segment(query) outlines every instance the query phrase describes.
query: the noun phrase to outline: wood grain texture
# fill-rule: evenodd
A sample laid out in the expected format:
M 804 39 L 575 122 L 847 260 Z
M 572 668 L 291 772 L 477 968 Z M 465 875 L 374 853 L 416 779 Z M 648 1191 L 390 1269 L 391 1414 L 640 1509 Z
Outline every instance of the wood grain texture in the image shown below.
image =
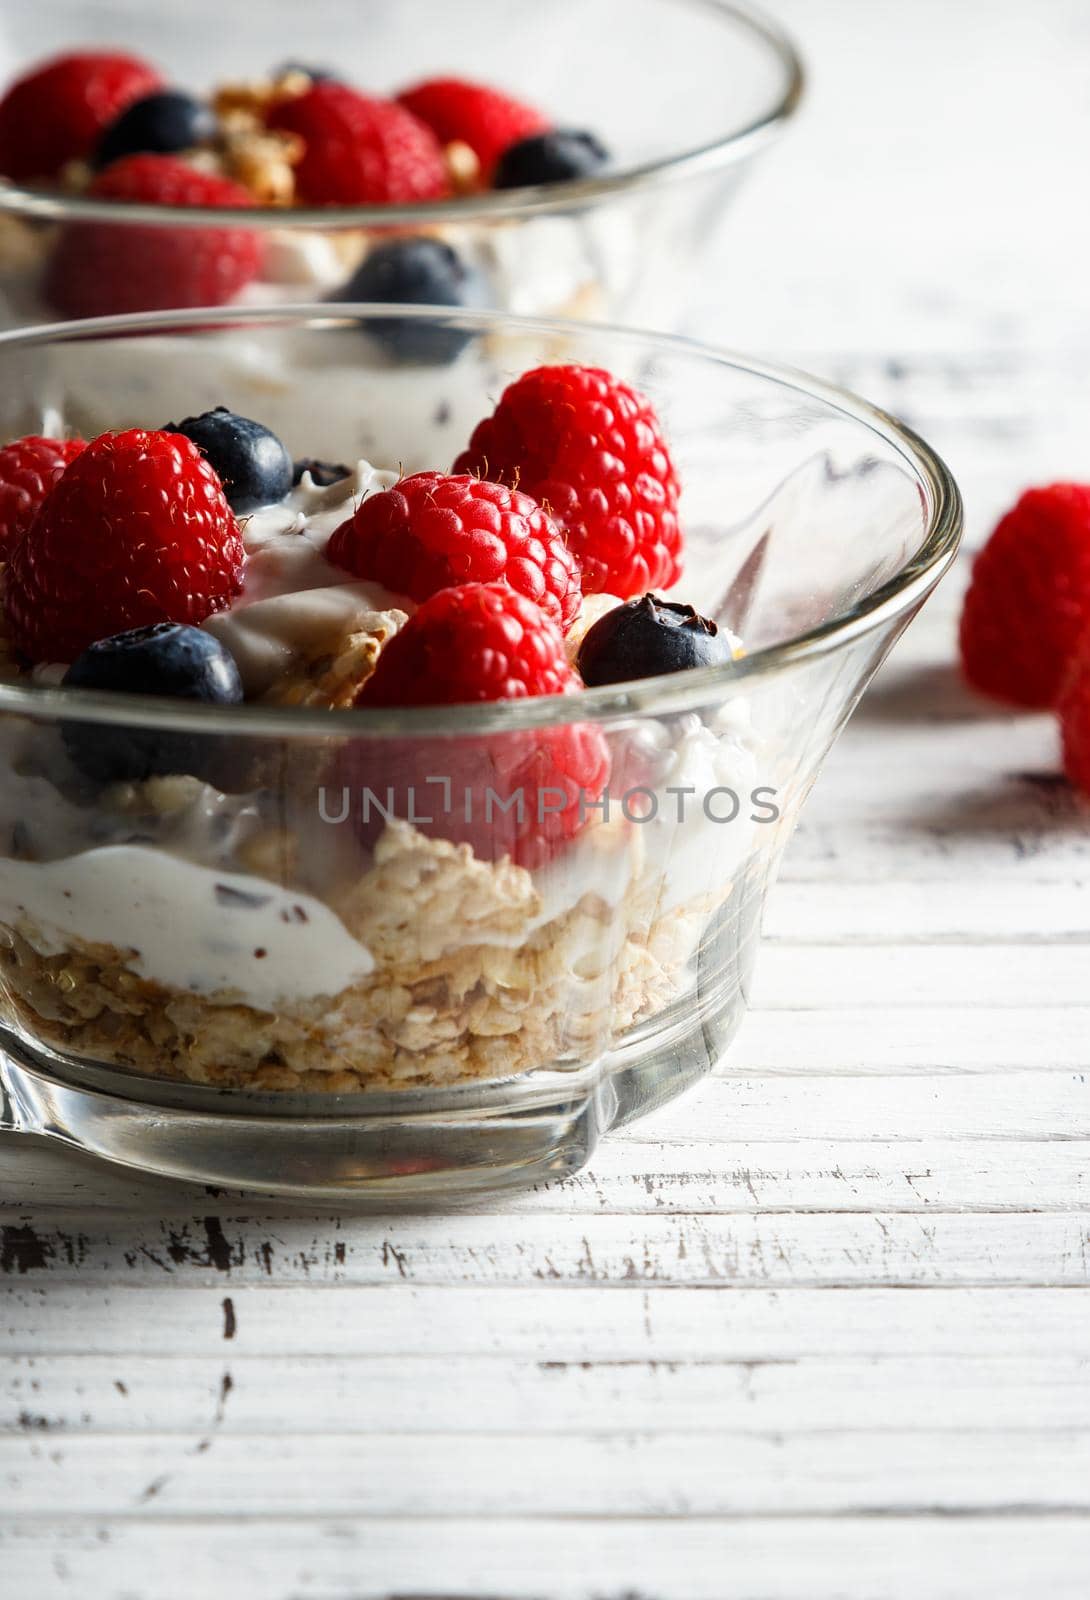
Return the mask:
M 590 1284 L 571 1290 L 466 1285 L 351 1285 L 205 1286 L 186 1280 L 163 1287 L 102 1287 L 88 1281 L 38 1288 L 25 1281 L 4 1292 L 0 1354 L 99 1358 L 108 1380 L 123 1379 L 126 1358 L 156 1356 L 344 1357 L 392 1354 L 414 1359 L 434 1354 L 441 1329 L 444 1356 L 566 1361 L 708 1363 L 719 1359 L 754 1363 L 819 1354 L 834 1358 L 951 1356 L 965 1364 L 994 1357 L 1078 1357 L 1087 1354 L 1088 1293 L 1082 1288 L 910 1288 L 788 1289 Z
M 245 1356 L 228 1349 L 179 1363 L 175 1356 L 128 1357 L 117 1380 L 97 1355 L 0 1357 L 0 1434 L 23 1435 L 44 1446 L 48 1435 L 106 1435 L 106 1449 L 118 1450 L 117 1435 L 306 1437 L 314 1450 L 329 1436 L 389 1434 L 612 1435 L 621 1420 L 639 1417 L 641 1434 L 756 1434 L 917 1432 L 923 1434 L 1090 1430 L 1090 1354 L 983 1357 L 967 1368 L 963 1357 L 831 1357 L 819 1354 L 752 1360 L 579 1359 L 536 1360 L 499 1355 L 355 1356 Z M 405 1386 L 429 1395 L 426 1413 L 410 1402 Z
M 0 1438 L 0 1475 L 9 1516 L 34 1515 L 64 1482 L 65 1516 L 140 1515 L 145 1507 L 179 1517 L 402 1516 L 410 1483 L 413 1516 L 686 1518 L 692 1516 L 772 1516 L 878 1512 L 968 1514 L 1005 1507 L 1048 1513 L 1090 1510 L 1090 1432 L 1039 1429 L 972 1433 L 886 1430 L 878 1434 L 838 1431 L 773 1433 L 608 1431 L 567 1433 L 533 1431 L 532 1460 L 526 1434 L 398 1432 L 361 1435 L 235 1435 L 217 1432 L 209 1422 L 205 1438 L 69 1433 L 62 1439 Z M 406 1395 L 406 1413 L 417 1411 L 418 1399 Z
M 916 0 L 910 24 L 865 0 L 776 0 L 806 45 L 814 80 L 805 119 L 744 192 L 696 319 L 703 334 L 819 370 L 902 414 L 945 454 L 967 494 L 967 554 L 884 669 L 825 768 L 769 903 L 750 1016 L 715 1080 L 610 1141 L 577 1179 L 443 1218 L 322 1213 L 110 1171 L 37 1141 L 0 1139 L 0 1591 L 16 1600 L 483 1600 L 1086 1600 L 1090 1562 L 1090 826 L 1061 780 L 1052 719 L 1004 714 L 969 693 L 954 670 L 956 617 L 971 553 L 1025 483 L 1088 474 L 1090 319 L 1085 287 L 1090 225 L 1079 205 L 1090 118 L 1083 79 L 1090 23 L 1084 0 Z

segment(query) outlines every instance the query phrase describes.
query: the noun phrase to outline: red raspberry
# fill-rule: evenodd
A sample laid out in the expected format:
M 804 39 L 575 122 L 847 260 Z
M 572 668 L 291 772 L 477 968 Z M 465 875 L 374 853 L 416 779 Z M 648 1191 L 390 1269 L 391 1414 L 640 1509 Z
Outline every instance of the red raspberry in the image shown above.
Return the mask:
M 351 753 L 346 771 L 352 784 L 365 783 L 382 802 L 392 787 L 395 813 L 442 837 L 471 846 L 480 859 L 510 857 L 523 866 L 539 866 L 581 827 L 580 796 L 596 802 L 608 781 L 609 753 L 600 728 L 589 724 L 566 725 L 468 738 L 386 742 Z M 440 591 L 421 606 L 383 651 L 373 674 L 364 684 L 355 703 L 363 708 L 461 704 L 576 692 L 582 684 L 566 658 L 562 633 L 542 609 L 502 584 L 469 584 Z M 375 832 L 375 817 L 364 823 L 365 837 Z
M 527 373 L 506 389 L 492 415 L 477 425 L 468 448 L 455 460 L 454 472 L 474 472 L 518 487 L 546 506 L 581 565 L 583 592 L 608 592 L 627 598 L 672 585 L 680 574 L 681 537 L 677 513 L 680 488 L 656 415 L 647 399 L 603 370 L 578 366 L 546 366 Z
M 29 525 L 41 504 L 67 467 L 86 447 L 81 438 L 64 441 L 38 436 L 28 436 L 14 441 L 0 449 L 0 556 L 4 555 Z
M 1083 635 L 1070 663 L 1059 696 L 1057 706 L 1061 729 L 1064 769 L 1071 782 L 1086 794 L 1090 796 L 1090 630 Z
M 194 624 L 226 607 L 240 588 L 244 555 L 238 524 L 225 499 L 220 481 L 195 445 L 181 435 L 135 429 L 94 439 L 67 469 L 12 552 L 6 575 L 4 603 L 13 643 L 29 661 L 70 662 L 92 642 L 131 628 L 162 621 Z
M 441 147 L 430 129 L 399 104 L 367 97 L 343 84 L 321 81 L 301 95 L 278 102 L 267 121 L 270 127 L 298 134 L 305 142 L 304 156 L 294 171 L 300 200 L 315 205 L 396 204 L 443 198 L 449 193 L 449 179 Z
M 491 88 L 455 78 L 436 78 L 421 83 L 401 93 L 397 101 L 431 128 L 442 145 L 457 141 L 467 144 L 476 154 L 484 176 L 488 177 L 499 158 L 509 146 L 550 127 L 550 121 L 534 108 Z
M 503 582 L 536 603 L 566 631 L 580 609 L 581 597 L 577 567 L 560 533 L 543 509 L 526 494 L 467 475 L 456 477 L 424 471 L 399 481 L 395 487 L 364 499 L 353 516 L 335 531 L 327 549 L 328 559 L 362 579 L 371 579 L 420 603 L 442 589 L 469 582 Z
M 51 302 L 66 316 L 77 317 L 223 304 L 232 300 L 259 272 L 262 254 L 261 236 L 249 228 L 212 226 L 175 229 L 162 224 L 76 223 L 63 229 L 46 272 L 45 291 Z M 176 156 L 139 153 L 119 159 L 98 175 L 88 190 L 90 197 L 182 207 L 250 207 L 254 203 L 249 191 L 231 180 L 202 173 Z
M 1090 623 L 1090 486 L 1062 483 L 1028 491 L 1002 520 L 976 558 L 961 618 L 960 647 L 964 672 L 970 683 L 985 693 L 1017 705 L 1042 708 L 1054 705 L 1076 644 Z
M 138 58 L 122 54 L 90 52 L 60 55 L 14 83 L 0 102 L 0 173 L 17 181 L 54 177 L 68 161 L 89 157 L 101 133 L 128 105 L 160 88 L 163 80 L 155 69 Z

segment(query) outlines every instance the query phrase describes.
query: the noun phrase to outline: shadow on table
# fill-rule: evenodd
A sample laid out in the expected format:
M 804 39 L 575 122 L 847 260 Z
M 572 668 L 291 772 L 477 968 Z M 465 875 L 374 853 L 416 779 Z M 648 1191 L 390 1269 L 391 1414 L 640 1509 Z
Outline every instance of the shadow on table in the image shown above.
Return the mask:
M 856 720 L 889 723 L 921 724 L 958 721 L 975 721 L 997 715 L 997 706 L 971 690 L 953 663 L 941 662 L 924 664 L 883 673 L 865 696 L 856 714 Z

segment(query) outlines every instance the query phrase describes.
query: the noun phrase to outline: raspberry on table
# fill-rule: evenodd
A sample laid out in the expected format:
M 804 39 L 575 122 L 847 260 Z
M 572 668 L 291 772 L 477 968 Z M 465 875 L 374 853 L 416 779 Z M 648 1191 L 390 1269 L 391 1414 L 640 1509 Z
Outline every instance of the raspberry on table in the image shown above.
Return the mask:
M 276 102 L 268 118 L 269 128 L 294 133 L 304 141 L 304 153 L 294 172 L 299 200 L 312 205 L 405 203 L 444 198 L 450 193 L 447 168 L 439 142 L 430 128 L 399 103 L 371 98 L 335 81 L 320 81 L 302 94 Z
M 1090 630 L 1084 633 L 1070 662 L 1059 695 L 1057 705 L 1061 733 L 1064 770 L 1071 783 L 1090 797 Z
M 1027 491 L 1001 521 L 975 560 L 960 624 L 960 651 L 965 676 L 974 687 L 995 698 L 1020 706 L 1043 709 L 1054 705 L 1077 644 L 1090 625 L 1090 485 L 1059 483 Z
M 455 843 L 468 843 L 481 860 L 505 857 L 532 868 L 549 859 L 585 825 L 580 801 L 597 802 L 609 778 L 609 751 L 601 730 L 594 724 L 573 723 L 471 738 L 380 741 L 372 784 L 379 796 L 391 789 L 396 813 Z M 425 602 L 386 646 L 355 700 L 361 708 L 451 705 L 573 693 L 582 685 L 567 661 L 562 633 L 540 607 L 502 584 L 471 584 L 442 590 Z M 342 779 L 356 789 L 368 782 L 368 744 L 360 741 L 345 746 Z M 374 838 L 382 819 L 360 819 L 365 838 Z
M 60 440 L 38 436 L 27 436 L 12 442 L 0 449 L 0 558 L 4 558 L 29 525 L 43 501 L 69 465 L 86 447 L 82 439 Z
M 13 646 L 31 662 L 70 662 L 92 643 L 133 628 L 157 622 L 197 623 L 227 606 L 241 588 L 244 553 L 240 531 L 217 476 L 195 445 L 179 435 L 135 429 L 92 440 L 65 471 L 32 523 L 12 549 L 5 577 L 4 604 Z
M 69 161 L 89 158 L 104 129 L 130 104 L 160 88 L 163 79 L 154 67 L 134 56 L 110 52 L 79 52 L 58 56 L 16 81 L 0 101 L 0 174 L 18 181 L 55 177 Z
M 681 535 L 678 518 L 679 482 L 655 412 L 645 397 L 604 370 L 574 365 L 541 366 L 523 375 L 505 390 L 492 415 L 477 424 L 468 447 L 454 462 L 454 473 L 470 472 L 516 486 L 546 506 L 580 565 L 584 593 L 609 592 L 625 599 L 674 584 L 681 572 Z
M 425 81 L 402 92 L 398 97 L 398 102 L 430 127 L 441 144 L 462 143 L 474 151 L 486 181 L 501 156 L 511 145 L 550 128 L 550 121 L 535 108 L 487 86 L 451 77 L 442 77 Z
M 228 303 L 259 274 L 263 244 L 256 230 L 237 226 L 171 228 L 167 225 L 87 222 L 68 225 L 60 235 L 45 274 L 45 291 L 49 300 L 66 316 L 79 317 Z M 119 159 L 97 175 L 87 192 L 89 197 L 188 208 L 253 207 L 250 191 L 231 180 L 201 172 L 175 155 L 139 154 Z
M 451 476 L 425 471 L 402 479 L 388 490 L 366 497 L 352 516 L 335 531 L 325 551 L 329 560 L 360 578 L 376 581 L 421 603 L 440 590 L 469 582 L 502 583 L 539 605 L 553 621 L 566 630 L 577 615 L 581 600 L 578 568 L 558 529 L 544 510 L 529 495 L 467 475 Z

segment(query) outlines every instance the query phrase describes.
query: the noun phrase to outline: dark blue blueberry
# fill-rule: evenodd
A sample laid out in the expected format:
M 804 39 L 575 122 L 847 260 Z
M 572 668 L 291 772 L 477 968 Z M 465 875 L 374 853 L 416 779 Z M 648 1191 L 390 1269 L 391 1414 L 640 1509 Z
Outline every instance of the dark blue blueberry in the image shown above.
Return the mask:
M 292 481 L 295 487 L 300 483 L 304 473 L 309 473 L 314 484 L 319 487 L 326 487 L 350 477 L 353 471 L 349 466 L 339 463 L 333 463 L 313 458 L 301 458 L 294 461 Z
M 140 153 L 168 154 L 209 144 L 217 135 L 218 123 L 210 104 L 181 91 L 165 90 L 156 92 L 132 103 L 105 129 L 95 150 L 94 163 L 100 169 L 124 156 Z
M 483 282 L 448 244 L 429 236 L 408 236 L 382 244 L 372 250 L 345 286 L 333 297 L 338 301 L 462 307 L 484 303 Z M 472 335 L 469 330 L 393 318 L 368 320 L 365 330 L 403 361 L 445 364 L 455 358 Z
M 729 639 L 719 632 L 715 623 L 698 615 L 691 606 L 666 602 L 650 594 L 606 612 L 588 631 L 580 645 L 577 667 L 587 687 L 618 683 L 696 668 L 730 663 L 733 658 Z
M 280 439 L 263 425 L 220 406 L 209 412 L 166 425 L 166 431 L 183 434 L 196 444 L 220 478 L 229 504 L 236 513 L 244 513 L 280 501 L 292 488 L 293 470 L 291 458 Z
M 608 150 L 592 132 L 567 128 L 557 128 L 524 139 L 509 147 L 500 158 L 493 176 L 493 186 L 497 189 L 509 189 L 566 182 L 594 177 L 610 160 Z
M 63 681 L 65 687 L 166 697 L 212 705 L 233 705 L 243 701 L 243 688 L 235 660 L 218 638 L 198 627 L 167 622 L 130 630 L 92 644 L 70 666 Z M 111 726 L 104 723 L 65 721 L 61 731 L 69 756 L 80 771 L 96 782 L 139 781 L 158 774 L 183 773 L 213 777 L 222 738 L 146 727 Z

